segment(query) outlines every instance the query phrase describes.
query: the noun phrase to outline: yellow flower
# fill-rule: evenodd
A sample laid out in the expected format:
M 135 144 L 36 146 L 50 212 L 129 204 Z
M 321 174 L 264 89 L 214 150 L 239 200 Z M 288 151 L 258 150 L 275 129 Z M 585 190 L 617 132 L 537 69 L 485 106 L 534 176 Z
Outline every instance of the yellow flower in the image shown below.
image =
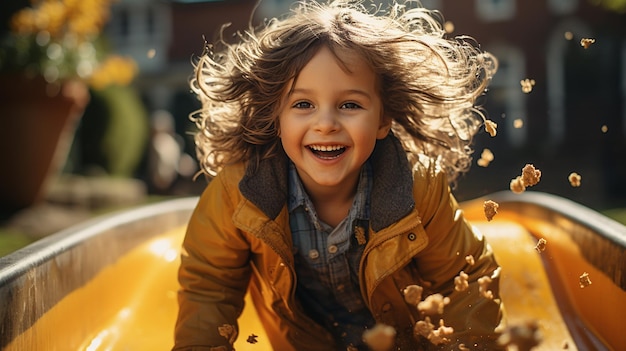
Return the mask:
M 40 31 L 48 31 L 52 37 L 60 37 L 68 33 L 72 33 L 77 36 L 80 40 L 86 40 L 91 37 L 99 35 L 103 27 L 108 20 L 110 15 L 110 6 L 113 0 L 35 0 L 31 2 L 31 7 L 24 8 L 14 15 L 11 22 L 11 28 L 15 33 L 24 34 L 36 34 Z
M 89 81 L 91 86 L 95 89 L 102 89 L 110 85 L 128 85 L 137 73 L 138 68 L 134 60 L 130 58 L 118 56 L 114 55 L 107 58 L 96 70 L 91 76 Z
M 8 57 L 4 64 L 11 69 L 17 67 L 33 74 L 41 74 L 50 82 L 62 79 L 77 77 L 89 81 L 96 87 L 101 88 L 109 84 L 129 84 L 139 69 L 132 59 L 115 56 L 100 58 L 102 53 L 97 53 L 99 46 L 95 44 L 110 16 L 110 5 L 117 0 L 30 0 L 31 5 L 15 13 L 11 18 L 10 27 L 14 36 L 0 46 L 0 56 Z

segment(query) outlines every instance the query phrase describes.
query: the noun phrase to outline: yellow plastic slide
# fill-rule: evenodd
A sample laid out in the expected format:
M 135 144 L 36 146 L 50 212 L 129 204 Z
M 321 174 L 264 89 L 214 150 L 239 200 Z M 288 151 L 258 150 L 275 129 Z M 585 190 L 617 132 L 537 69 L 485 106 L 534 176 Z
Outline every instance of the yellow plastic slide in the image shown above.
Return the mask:
M 91 221 L 46 238 L 0 260 L 0 349 L 8 351 L 23 350 L 169 350 L 173 342 L 173 328 L 177 311 L 176 293 L 179 253 L 186 222 L 197 198 L 189 198 L 169 201 L 119 213 Z M 626 227 L 568 200 L 541 193 L 514 195 L 498 192 L 487 198 L 474 200 L 463 204 L 466 215 L 489 240 L 502 267 L 501 294 L 506 309 L 509 326 L 537 322 L 543 340 L 536 350 L 626 350 L 626 336 L 622 327 L 626 309 Z M 239 338 L 235 346 L 238 351 L 262 351 L 271 350 L 262 325 L 251 304 L 247 303 L 240 324 Z M 500 205 L 493 220 L 486 221 L 482 203 L 489 198 Z M 545 251 L 538 245 L 539 239 L 545 240 Z

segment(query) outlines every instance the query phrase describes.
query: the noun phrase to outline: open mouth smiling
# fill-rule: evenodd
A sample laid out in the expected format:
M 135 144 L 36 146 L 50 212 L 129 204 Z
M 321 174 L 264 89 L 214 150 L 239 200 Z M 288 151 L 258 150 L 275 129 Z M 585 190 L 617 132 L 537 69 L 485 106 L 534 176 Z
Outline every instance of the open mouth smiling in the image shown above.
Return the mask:
M 338 157 L 346 151 L 346 147 L 342 145 L 334 145 L 330 146 L 322 145 L 310 145 L 306 147 L 317 157 L 321 159 L 327 159 L 325 160 L 333 159 Z

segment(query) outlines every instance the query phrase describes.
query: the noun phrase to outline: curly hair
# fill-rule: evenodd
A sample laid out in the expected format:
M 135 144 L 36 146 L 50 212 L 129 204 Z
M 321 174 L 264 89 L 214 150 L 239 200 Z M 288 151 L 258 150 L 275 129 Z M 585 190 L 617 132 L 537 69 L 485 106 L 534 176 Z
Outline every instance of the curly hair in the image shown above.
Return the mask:
M 392 131 L 400 139 L 412 164 L 435 161 L 444 169 L 451 181 L 471 167 L 472 139 L 486 119 L 484 111 L 476 104 L 497 69 L 497 59 L 483 50 L 469 37 L 447 38 L 443 26 L 443 17 L 438 13 L 416 5 L 394 3 L 387 9 L 346 0 L 327 3 L 307 2 L 297 3 L 287 16 L 266 21 L 263 26 L 238 33 L 238 42 L 231 44 L 222 39 L 213 45 L 209 45 L 195 63 L 195 76 L 191 80 L 191 87 L 202 102 L 202 108 L 190 115 L 200 131 L 195 136 L 197 155 L 203 171 L 214 176 L 224 165 L 244 161 L 256 166 L 261 160 L 274 156 L 280 144 L 278 112 L 281 106 L 281 98 L 302 69 L 323 45 L 336 54 L 337 50 L 351 50 L 365 59 L 377 76 L 385 116 L 392 119 Z

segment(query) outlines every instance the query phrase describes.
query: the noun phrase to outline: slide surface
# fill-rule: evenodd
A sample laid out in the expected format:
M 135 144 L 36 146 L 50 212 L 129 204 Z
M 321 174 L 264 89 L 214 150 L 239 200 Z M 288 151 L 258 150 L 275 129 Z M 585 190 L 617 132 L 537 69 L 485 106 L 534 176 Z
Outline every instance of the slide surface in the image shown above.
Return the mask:
M 63 271 L 67 260 L 64 256 L 71 252 L 74 267 L 82 256 L 95 253 L 76 254 L 84 249 L 81 241 L 92 241 L 99 236 L 97 230 L 62 249 L 29 268 L 14 269 L 12 276 L 6 273 L 6 267 L 0 266 L 0 284 L 6 291 L 13 283 L 12 300 L 17 305 L 18 295 L 23 297 L 24 309 L 39 309 L 30 320 L 24 319 L 19 325 L 8 325 L 15 335 L 8 337 L 6 332 L 0 348 L 7 351 L 20 350 L 84 350 L 169 350 L 173 342 L 173 328 L 177 311 L 176 293 L 177 289 L 176 273 L 179 261 L 179 250 L 184 233 L 186 214 L 159 228 L 168 228 L 138 239 L 137 244 L 97 270 L 89 277 L 54 301 L 47 301 L 45 289 L 56 285 L 40 282 L 56 270 Z M 486 220 L 482 207 L 483 199 L 462 204 L 466 216 L 488 239 L 502 268 L 501 296 L 505 305 L 509 327 L 535 321 L 543 338 L 537 350 L 625 350 L 626 340 L 620 322 L 626 313 L 626 293 L 614 279 L 588 261 L 588 256 L 568 233 L 578 230 L 552 216 L 550 220 L 530 215 L 514 206 L 509 208 L 503 203 L 502 210 L 490 221 Z M 262 324 L 248 299 L 240 323 L 239 337 L 235 345 L 238 351 L 271 350 Z M 127 214 L 122 225 L 111 224 L 102 228 L 101 233 L 115 231 L 111 237 L 141 236 L 142 223 L 153 218 L 142 211 L 136 218 Z M 100 255 L 106 255 L 108 247 L 114 253 L 116 244 L 99 238 Z M 584 273 L 590 278 L 591 284 L 581 288 L 581 277 Z M 2 317 L 18 316 L 18 309 L 9 308 Z M 193 205 L 193 199 L 183 201 L 187 216 Z M 618 246 L 622 253 L 613 264 L 618 265 L 624 260 L 624 246 Z M 545 249 L 538 249 L 539 238 L 546 240 Z M 100 224 L 93 222 L 81 230 L 92 228 Z M 167 205 L 155 212 L 168 213 Z M 58 239 L 68 241 L 72 234 L 67 234 Z M 43 269 L 50 274 L 36 274 Z M 11 265 L 19 266 L 20 258 Z M 8 262 L 2 258 L 0 265 Z M 595 249 L 592 245 L 584 250 Z

